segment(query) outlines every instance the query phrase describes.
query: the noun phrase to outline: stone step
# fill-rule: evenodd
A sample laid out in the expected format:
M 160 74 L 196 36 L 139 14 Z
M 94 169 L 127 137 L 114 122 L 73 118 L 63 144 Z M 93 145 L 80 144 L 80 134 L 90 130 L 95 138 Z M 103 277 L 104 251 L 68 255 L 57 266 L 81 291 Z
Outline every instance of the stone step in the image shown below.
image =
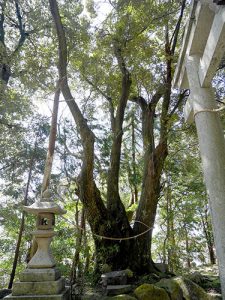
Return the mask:
M 60 294 L 63 289 L 64 291 L 65 285 L 65 279 L 62 277 L 55 281 L 51 281 L 31 282 L 16 282 L 13 284 L 12 293 L 13 296 L 32 295 L 55 295 Z
M 108 285 L 106 288 L 106 295 L 115 295 L 124 294 L 128 293 L 132 291 L 132 285 Z
M 66 287 L 64 291 L 61 292 L 61 294 L 55 295 L 26 295 L 16 296 L 12 296 L 12 294 L 9 295 L 4 298 L 4 300 L 39 300 L 69 300 L 70 298 L 70 288 L 68 287 Z

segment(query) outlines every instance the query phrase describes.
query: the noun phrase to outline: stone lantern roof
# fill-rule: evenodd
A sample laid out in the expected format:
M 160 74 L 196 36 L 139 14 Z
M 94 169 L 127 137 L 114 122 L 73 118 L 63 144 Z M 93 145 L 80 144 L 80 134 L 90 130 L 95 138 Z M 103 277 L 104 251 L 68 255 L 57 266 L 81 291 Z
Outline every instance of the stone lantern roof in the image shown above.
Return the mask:
M 65 214 L 66 212 L 66 210 L 62 209 L 58 204 L 53 201 L 50 190 L 46 190 L 42 195 L 40 200 L 35 201 L 32 205 L 28 206 L 24 206 L 24 211 L 37 215 L 37 214 L 46 212 L 55 214 L 60 215 Z

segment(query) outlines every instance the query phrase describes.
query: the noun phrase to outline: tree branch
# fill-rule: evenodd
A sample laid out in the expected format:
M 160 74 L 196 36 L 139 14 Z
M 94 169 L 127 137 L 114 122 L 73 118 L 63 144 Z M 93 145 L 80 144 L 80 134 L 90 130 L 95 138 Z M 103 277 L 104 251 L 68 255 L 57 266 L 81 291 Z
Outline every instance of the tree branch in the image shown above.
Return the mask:
M 179 106 L 182 102 L 185 97 L 189 95 L 187 93 L 190 91 L 186 89 L 187 90 L 185 90 L 181 93 L 180 93 L 177 101 L 170 113 L 169 116 L 169 118 L 172 117 L 172 116 L 175 112 Z
M 13 53 L 13 56 L 16 52 L 20 51 L 19 50 L 23 45 L 25 41 L 29 34 L 25 30 L 25 24 L 23 23 L 23 19 L 21 13 L 19 5 L 19 1 L 17 0 L 15 0 L 15 4 L 16 14 L 18 22 L 18 28 L 20 33 L 20 37 L 18 43 L 18 44 L 15 49 Z
M 57 124 L 58 112 L 59 102 L 60 92 L 59 83 L 57 83 L 54 99 L 52 116 L 50 133 L 49 138 L 49 142 L 47 155 L 45 163 L 44 175 L 42 183 L 42 187 L 41 189 L 42 193 L 49 188 L 51 176 L 53 160 L 56 139 L 57 133 Z
M 143 33 L 152 25 L 157 21 L 165 18 L 168 16 L 173 14 L 177 12 L 177 10 L 173 10 L 175 11 L 168 12 L 161 15 L 157 17 L 152 19 L 151 21 L 152 22 L 142 28 L 139 32 L 137 32 L 135 36 L 131 37 L 128 40 L 127 38 L 127 42 L 129 42 L 133 40 L 134 40 L 135 37 L 137 37 Z
M 142 107 L 140 108 L 143 108 L 148 105 L 147 104 L 147 103 L 145 99 L 141 96 L 136 96 L 129 99 L 132 103 L 133 102 L 138 104 Z
M 118 41 L 116 40 L 115 39 L 113 44 L 114 48 L 114 53 L 117 59 L 119 68 L 121 72 L 124 76 L 128 76 L 129 78 L 129 71 L 127 70 L 124 58 L 122 54 L 122 51 L 121 46 L 120 46 Z
M 183 0 L 181 6 L 180 14 L 174 31 L 172 36 L 170 40 L 171 53 L 172 55 L 174 54 L 177 43 L 178 36 L 180 29 L 181 24 L 183 17 L 184 12 L 186 5 L 186 0 Z
M 1 3 L 1 7 L 0 22 L 0 41 L 5 47 L 5 33 L 4 26 L 5 16 L 5 12 L 6 0 L 5 0 Z
M 90 80 L 85 76 L 83 74 L 84 79 L 101 95 L 108 101 L 109 105 L 110 117 L 111 121 L 111 125 L 112 131 L 114 131 L 115 121 L 115 112 L 112 99 L 108 94 L 103 91 L 96 85 Z

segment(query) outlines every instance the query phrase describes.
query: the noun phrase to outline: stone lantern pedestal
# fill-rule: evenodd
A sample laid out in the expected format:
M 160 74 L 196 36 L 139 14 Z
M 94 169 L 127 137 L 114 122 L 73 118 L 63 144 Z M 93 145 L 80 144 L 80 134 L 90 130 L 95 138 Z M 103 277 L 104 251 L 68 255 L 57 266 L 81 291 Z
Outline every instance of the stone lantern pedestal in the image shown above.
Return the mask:
M 52 238 L 57 234 L 54 232 L 55 218 L 55 214 L 64 214 L 66 211 L 52 201 L 48 190 L 46 191 L 44 197 L 30 206 L 25 206 L 24 210 L 37 216 L 37 230 L 33 231 L 32 233 L 38 245 L 38 248 L 35 254 L 29 262 L 26 269 L 19 276 L 20 281 L 13 283 L 12 294 L 3 298 L 9 300 L 13 299 L 16 300 L 29 300 L 33 299 L 40 300 L 46 300 L 50 299 L 61 300 L 70 300 L 70 292 L 68 287 L 65 287 L 65 279 L 61 277 L 60 272 L 55 266 L 55 262 L 51 252 L 50 245 Z

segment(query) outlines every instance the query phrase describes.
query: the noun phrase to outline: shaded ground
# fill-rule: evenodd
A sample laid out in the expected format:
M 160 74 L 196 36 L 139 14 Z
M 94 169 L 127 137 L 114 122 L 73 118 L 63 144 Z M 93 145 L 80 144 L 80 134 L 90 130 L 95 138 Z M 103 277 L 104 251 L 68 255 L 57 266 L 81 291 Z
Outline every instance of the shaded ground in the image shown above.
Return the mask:
M 206 265 L 198 267 L 191 269 L 189 273 L 188 271 L 184 276 L 203 288 L 207 293 L 217 294 L 221 294 L 221 290 L 219 278 L 217 265 L 211 266 L 213 265 Z M 112 297 L 103 295 L 101 287 L 93 288 L 87 285 L 83 287 L 82 293 L 79 286 L 74 289 L 73 294 L 73 299 L 76 300 L 106 300 L 113 299 Z M 138 286 L 144 283 L 155 283 L 161 279 L 156 277 L 158 275 L 151 274 L 139 278 L 133 285 L 133 289 Z M 134 294 L 130 292 L 129 296 L 134 296 Z M 220 299 L 222 298 L 217 298 Z

